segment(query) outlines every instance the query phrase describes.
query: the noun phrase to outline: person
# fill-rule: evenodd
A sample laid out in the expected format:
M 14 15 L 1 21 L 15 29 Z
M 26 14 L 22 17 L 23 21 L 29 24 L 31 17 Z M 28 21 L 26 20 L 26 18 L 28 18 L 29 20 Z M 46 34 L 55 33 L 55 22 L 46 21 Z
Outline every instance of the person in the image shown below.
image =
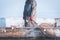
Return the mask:
M 23 17 L 25 23 L 25 27 L 28 27 L 28 21 L 33 21 L 35 19 L 33 19 L 35 15 L 36 11 L 36 5 L 37 5 L 35 0 L 26 0 L 24 8 Z

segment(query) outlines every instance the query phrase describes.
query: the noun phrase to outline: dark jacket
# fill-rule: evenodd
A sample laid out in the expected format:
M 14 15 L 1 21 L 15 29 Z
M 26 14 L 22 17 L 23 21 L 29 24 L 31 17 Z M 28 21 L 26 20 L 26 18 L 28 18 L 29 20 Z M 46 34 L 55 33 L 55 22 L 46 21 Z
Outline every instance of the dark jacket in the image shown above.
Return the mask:
M 24 19 L 31 17 L 33 11 L 35 6 L 36 6 L 36 1 L 34 0 L 26 0 L 25 4 L 24 9 L 23 15 Z

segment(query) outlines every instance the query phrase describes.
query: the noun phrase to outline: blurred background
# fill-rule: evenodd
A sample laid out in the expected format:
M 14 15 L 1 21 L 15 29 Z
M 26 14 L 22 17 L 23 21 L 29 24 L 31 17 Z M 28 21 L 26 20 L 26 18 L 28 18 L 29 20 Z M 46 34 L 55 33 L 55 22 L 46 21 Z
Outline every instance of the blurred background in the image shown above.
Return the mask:
M 4 26 L 4 27 L 7 26 L 7 27 L 12 25 L 17 25 L 17 24 L 19 25 L 20 23 L 23 24 L 23 19 L 22 18 L 23 16 L 24 5 L 25 5 L 25 2 L 26 0 L 0 0 L 0 26 Z M 39 25 L 41 22 L 43 22 L 43 21 L 46 22 L 46 21 L 44 21 L 45 20 L 45 18 L 48 18 L 48 22 L 55 23 L 55 21 L 54 18 L 60 18 L 60 0 L 36 0 L 37 3 L 37 10 L 36 10 L 36 20 L 35 20 Z M 49 19 L 49 18 L 51 18 Z M 22 20 L 20 21 L 20 20 Z M 42 18 L 42 19 L 41 19 Z M 44 19 L 44 20 L 43 19 Z

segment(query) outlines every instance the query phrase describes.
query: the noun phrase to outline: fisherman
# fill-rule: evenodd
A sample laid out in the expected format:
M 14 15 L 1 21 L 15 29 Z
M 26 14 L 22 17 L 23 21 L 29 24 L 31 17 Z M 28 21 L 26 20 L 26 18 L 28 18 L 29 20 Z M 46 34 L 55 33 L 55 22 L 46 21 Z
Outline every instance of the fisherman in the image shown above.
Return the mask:
M 24 8 L 23 17 L 25 23 L 25 27 L 28 27 L 28 21 L 33 21 L 34 19 L 34 18 L 36 11 L 36 1 L 34 0 L 26 0 Z

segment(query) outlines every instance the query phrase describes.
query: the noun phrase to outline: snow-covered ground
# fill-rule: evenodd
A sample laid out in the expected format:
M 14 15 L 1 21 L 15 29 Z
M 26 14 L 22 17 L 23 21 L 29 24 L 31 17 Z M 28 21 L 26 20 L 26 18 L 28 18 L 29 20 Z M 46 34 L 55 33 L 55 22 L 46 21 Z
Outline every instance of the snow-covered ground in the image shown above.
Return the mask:
M 6 18 L 6 27 L 17 26 L 17 27 L 21 27 L 24 23 L 23 19 L 21 18 Z
M 54 24 L 55 23 L 55 19 L 45 18 L 37 18 L 36 21 L 38 24 L 38 25 L 42 23 L 49 23 Z
M 5 24 L 7 28 L 8 27 L 14 26 L 21 27 L 23 24 L 24 26 L 24 20 L 21 18 L 3 18 L 5 19 L 2 19 L 6 21 L 2 21 L 1 18 L 0 21 L 1 21 L 3 22 L 0 22 L 0 25 L 0 26 Z M 49 23 L 54 24 L 55 22 L 55 20 L 54 19 L 44 18 L 36 18 L 35 22 L 39 24 L 38 25 L 42 23 Z

